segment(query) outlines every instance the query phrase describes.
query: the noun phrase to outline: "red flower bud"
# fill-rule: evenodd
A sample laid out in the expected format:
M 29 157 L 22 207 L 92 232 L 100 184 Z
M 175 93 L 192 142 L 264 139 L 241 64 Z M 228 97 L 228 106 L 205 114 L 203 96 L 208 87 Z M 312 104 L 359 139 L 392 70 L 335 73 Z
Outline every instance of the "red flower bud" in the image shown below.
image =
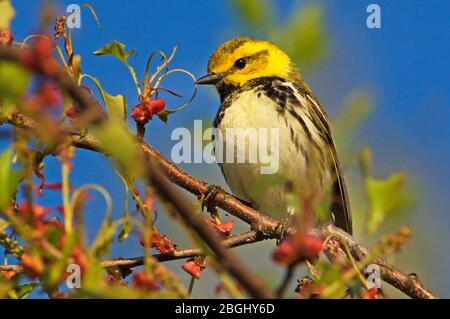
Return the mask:
M 46 215 L 50 213 L 50 210 L 47 208 L 39 205 L 33 204 L 30 206 L 28 203 L 24 202 L 19 204 L 19 213 L 20 215 L 28 218 L 29 217 L 35 218 L 36 220 L 40 220 Z
M 225 237 L 229 236 L 234 225 L 234 221 L 230 220 L 226 222 L 218 224 L 213 220 L 211 219 L 205 219 L 206 223 L 221 235 L 225 236 Z
M 201 274 L 201 271 L 205 268 L 205 264 L 203 258 L 192 258 L 182 265 L 182 269 L 184 270 L 192 276 L 197 279 L 199 279 Z
M 0 272 L 0 277 L 2 276 L 7 279 L 10 279 L 16 275 L 16 272 L 15 271 L 11 271 L 8 270 Z
M 149 292 L 153 292 L 158 291 L 160 290 L 160 286 L 154 277 L 150 276 L 149 274 L 144 271 L 139 271 L 141 272 L 137 272 L 133 273 L 132 280 L 133 286 L 144 289 L 145 290 Z
M 147 122 L 151 119 L 153 115 L 161 113 L 164 110 L 165 106 L 165 101 L 162 99 L 158 98 L 158 99 L 143 101 L 138 105 L 134 107 L 131 113 L 131 118 L 132 116 L 135 120 L 137 122 L 145 124 Z
M 299 262 L 304 262 L 305 260 L 312 261 L 317 258 L 319 253 L 322 249 L 323 243 L 322 241 L 314 237 L 306 235 L 302 235 L 298 234 L 291 238 L 286 239 L 278 246 L 274 252 L 272 257 L 275 262 L 280 264 L 287 265 L 292 265 Z
M 9 46 L 13 41 L 13 37 L 12 33 L 8 30 L 0 30 L 0 46 Z
M 52 51 L 54 47 L 54 43 L 49 39 L 45 37 L 37 37 L 32 46 L 32 55 L 33 59 L 30 66 L 39 69 L 42 73 L 50 75 L 58 72 L 59 68 L 58 63 L 54 60 L 52 55 Z
M 81 249 L 79 245 L 76 245 L 73 249 L 72 254 L 73 260 L 74 258 L 74 263 L 78 265 L 80 268 L 82 274 L 87 268 L 88 266 L 88 261 L 86 256 Z
M 156 232 L 152 232 L 151 237 L 151 246 L 157 249 L 160 253 L 164 254 L 168 254 L 172 252 L 175 248 L 173 242 L 165 235 L 160 235 L 162 234 Z M 144 238 L 142 237 L 140 240 L 140 245 L 145 246 Z
M 47 83 L 43 83 L 39 88 L 38 90 L 38 94 L 43 104 L 51 106 L 53 106 L 57 105 L 60 100 L 60 96 L 57 88 L 54 87 Z
M 38 276 L 44 272 L 44 264 L 41 258 L 41 257 L 34 256 L 30 254 L 23 254 L 20 261 L 26 272 L 29 276 L 29 277 L 34 278 Z
M 152 115 L 155 114 L 157 115 L 163 111 L 165 107 L 165 102 L 163 99 L 159 98 L 157 99 L 147 101 L 146 105 L 149 111 Z
M 376 288 L 372 288 L 367 290 L 366 290 L 363 295 L 363 299 L 380 299 L 380 295 L 378 293 L 378 289 Z
M 65 110 L 65 115 L 71 119 L 74 119 L 78 117 L 81 111 L 81 109 L 76 105 L 73 106 Z

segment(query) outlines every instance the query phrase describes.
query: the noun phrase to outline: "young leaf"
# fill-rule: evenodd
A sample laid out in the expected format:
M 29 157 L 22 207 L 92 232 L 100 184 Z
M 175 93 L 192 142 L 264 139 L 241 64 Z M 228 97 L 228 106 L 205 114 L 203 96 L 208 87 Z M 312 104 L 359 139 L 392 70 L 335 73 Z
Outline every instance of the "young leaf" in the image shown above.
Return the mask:
M 137 151 L 135 141 L 134 139 L 126 128 L 123 122 L 114 121 L 112 120 L 99 127 L 95 134 L 99 140 L 104 151 L 128 173 L 132 174 L 139 168 L 136 162 L 137 156 Z
M 122 95 L 118 95 L 114 96 L 110 95 L 104 91 L 102 91 L 102 97 L 104 101 L 109 117 L 113 120 L 117 120 L 124 121 L 126 117 L 127 107 L 126 100 L 125 102 L 125 97 Z
M 9 223 L 3 219 L 0 219 L 0 232 L 5 230 L 8 226 L 9 228 Z
M 0 108 L 1 112 L 6 116 L 8 115 L 4 108 L 5 107 L 10 104 L 13 104 L 20 98 L 24 95 L 28 86 L 29 81 L 30 77 L 29 73 L 23 68 L 21 66 L 11 62 L 5 61 L 0 61 L 0 97 L 1 101 Z
M 16 170 L 12 170 L 11 163 L 12 153 L 9 149 L 0 154 L 0 184 L 2 189 L 0 192 L 0 211 L 2 211 L 8 207 L 13 196 L 18 186 L 22 176 L 21 172 Z
M 109 43 L 101 48 L 95 51 L 93 55 L 113 55 L 125 64 L 128 65 L 128 63 L 127 58 L 137 51 L 135 50 L 131 50 L 127 52 L 125 52 L 125 45 L 115 40 Z
M 101 226 L 95 239 L 90 248 L 90 252 L 93 256 L 97 256 L 106 255 L 109 253 L 109 249 L 115 236 L 115 234 L 120 223 L 116 221 L 112 222 L 106 219 Z
M 304 68 L 309 67 L 320 62 L 327 54 L 328 50 L 327 43 L 328 45 L 327 31 L 324 24 L 324 16 L 325 12 L 323 6 L 316 4 L 308 4 L 310 5 L 300 7 L 297 11 L 292 14 L 288 22 L 275 36 L 275 41 L 284 47 L 292 58 Z
M 81 56 L 79 55 L 74 55 L 73 58 L 72 62 L 74 74 L 74 78 L 77 82 L 81 74 Z
M 10 28 L 10 21 L 15 15 L 15 11 L 12 5 L 11 4 L 10 0 L 0 0 L 0 30 L 9 30 Z
M 387 179 L 381 180 L 374 179 L 373 177 L 365 177 L 365 186 L 369 203 L 368 217 L 366 225 L 367 232 L 370 234 L 376 231 L 383 221 L 396 210 L 402 207 L 407 201 L 407 195 L 404 189 L 404 185 L 406 177 L 404 173 L 393 173 Z
M 132 229 L 132 225 L 127 219 L 122 226 L 121 230 L 118 236 L 118 240 L 121 242 L 122 242 L 127 239 Z
M 374 110 L 374 98 L 368 91 L 356 90 L 351 93 L 346 99 L 338 115 L 333 122 L 333 130 L 335 142 L 340 150 L 342 150 L 341 154 L 348 158 L 353 158 L 354 154 L 350 150 L 351 146 L 353 143 L 359 128 Z M 346 158 L 340 161 L 342 162 L 346 162 Z
M 125 53 L 125 45 L 119 42 L 114 40 L 98 50 L 93 53 L 96 55 L 112 55 L 118 59 L 126 65 L 132 77 L 139 95 L 141 94 L 140 85 L 137 79 L 136 74 L 133 68 L 129 64 L 127 58 L 137 51 L 135 50 L 131 50 Z
M 168 122 L 168 116 L 171 114 L 177 112 L 173 110 L 163 110 L 163 111 L 157 114 L 157 115 L 161 121 L 163 121 L 166 125 Z
M 126 101 L 124 95 L 118 95 L 114 96 L 107 93 L 102 87 L 98 79 L 88 74 L 83 74 L 80 78 L 86 77 L 92 80 L 95 84 L 101 96 L 106 108 L 108 114 L 111 120 L 116 120 L 123 121 L 126 119 L 127 107 Z
M 240 17 L 248 26 L 259 29 L 268 29 L 273 21 L 272 21 L 270 13 L 273 12 L 273 8 L 271 7 L 269 1 L 265 0 L 253 1 L 255 0 L 234 0 L 233 2 L 236 12 Z
M 31 282 L 33 283 L 29 283 L 18 286 L 16 289 L 9 292 L 9 297 L 12 299 L 24 299 L 40 284 L 36 283 Z

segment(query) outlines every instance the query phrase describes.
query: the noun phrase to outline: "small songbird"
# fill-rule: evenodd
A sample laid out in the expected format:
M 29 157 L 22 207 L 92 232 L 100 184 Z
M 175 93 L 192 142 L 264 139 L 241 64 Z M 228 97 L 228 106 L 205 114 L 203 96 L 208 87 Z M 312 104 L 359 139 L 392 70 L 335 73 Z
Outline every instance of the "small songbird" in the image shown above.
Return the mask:
M 309 87 L 302 79 L 299 73 L 287 54 L 271 42 L 240 37 L 228 41 L 219 46 L 209 59 L 207 75 L 198 79 L 197 84 L 214 84 L 220 96 L 221 105 L 214 121 L 214 127 L 226 136 L 226 130 L 231 128 L 278 129 L 279 147 L 279 175 L 283 176 L 282 182 L 277 181 L 262 189 L 256 185 L 262 181 L 261 162 L 250 162 L 240 163 L 225 161 L 219 164 L 226 181 L 235 196 L 250 204 L 254 208 L 265 214 L 280 220 L 295 212 L 291 210 L 287 194 L 295 191 L 312 194 L 320 194 L 319 198 L 327 198 L 331 219 L 335 225 L 352 234 L 352 219 L 346 187 L 339 163 L 335 146 L 325 111 Z M 250 145 L 247 139 L 245 146 Z

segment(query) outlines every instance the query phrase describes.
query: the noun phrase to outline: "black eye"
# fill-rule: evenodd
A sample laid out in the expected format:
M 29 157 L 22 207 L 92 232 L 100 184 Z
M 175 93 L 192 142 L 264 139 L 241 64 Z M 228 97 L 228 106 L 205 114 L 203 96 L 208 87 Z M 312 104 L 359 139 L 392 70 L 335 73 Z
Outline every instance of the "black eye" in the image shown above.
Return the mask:
M 234 64 L 236 68 L 237 67 L 238 69 L 242 69 L 244 68 L 246 64 L 246 60 L 243 58 L 239 58 L 241 59 L 236 60 Z

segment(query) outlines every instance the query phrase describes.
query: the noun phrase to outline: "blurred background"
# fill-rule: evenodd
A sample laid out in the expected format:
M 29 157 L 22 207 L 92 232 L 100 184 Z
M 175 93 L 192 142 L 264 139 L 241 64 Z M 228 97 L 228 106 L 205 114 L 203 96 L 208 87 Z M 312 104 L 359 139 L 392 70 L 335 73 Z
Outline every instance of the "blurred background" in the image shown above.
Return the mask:
M 356 238 L 367 244 L 374 243 L 381 235 L 395 231 L 402 224 L 413 230 L 412 242 L 392 261 L 406 272 L 417 273 L 426 285 L 443 297 L 450 297 L 450 260 L 447 250 L 450 226 L 449 202 L 450 176 L 450 2 L 445 0 L 373 1 L 343 1 L 333 0 L 311 1 L 289 0 L 280 1 L 220 0 L 196 1 L 156 0 L 150 1 L 89 0 L 100 20 L 100 28 L 88 10 L 82 11 L 82 27 L 73 33 L 75 52 L 81 54 L 83 71 L 99 78 L 105 90 L 112 94 L 125 94 L 129 109 L 138 102 L 133 82 L 125 67 L 112 57 L 96 57 L 93 52 L 112 40 L 117 40 L 138 52 L 129 60 L 142 80 L 147 57 L 155 48 L 169 53 L 175 45 L 180 46 L 170 67 L 187 69 L 197 77 L 205 75 L 208 57 L 220 43 L 233 37 L 244 35 L 271 40 L 287 51 L 295 61 L 304 77 L 329 113 L 348 180 L 354 216 Z M 170 139 L 171 131 L 177 127 L 193 127 L 193 119 L 204 119 L 204 125 L 211 124 L 220 103 L 214 89 L 201 87 L 193 102 L 186 109 L 171 116 L 167 125 L 156 118 L 147 125 L 146 140 L 168 157 L 175 142 Z M 123 215 L 124 187 L 105 158 L 78 149 L 71 178 L 75 188 L 87 183 L 101 183 L 114 198 L 114 216 Z M 273 265 L 270 255 L 275 242 L 264 242 L 237 249 L 243 260 L 275 287 L 282 278 L 283 268 Z M 37 30 L 41 5 L 39 1 L 14 0 L 16 15 L 11 25 L 15 40 L 20 41 Z M 183 168 L 198 178 L 227 188 L 217 165 L 183 164 Z M 160 212 L 157 224 L 180 247 L 191 247 L 193 243 L 186 232 Z M 93 237 L 102 220 L 105 207 L 102 197 L 94 195 L 86 210 L 87 231 Z M 207 269 L 194 289 L 194 297 L 222 297 L 213 291 L 218 282 L 213 271 Z M 143 254 L 138 237 L 133 235 L 123 243 L 114 243 L 112 257 L 134 257 Z M 162 86 L 188 97 L 192 94 L 193 83 L 186 75 L 177 74 L 167 78 Z M 381 7 L 381 29 L 367 28 L 367 6 L 374 2 Z M 360 154 L 363 147 L 369 147 L 372 153 L 371 176 L 361 176 Z M 60 179 L 60 168 L 56 160 L 47 157 L 45 173 L 48 183 Z M 55 205 L 60 199 L 60 194 L 49 192 L 40 200 L 43 205 Z M 191 278 L 180 269 L 181 262 L 169 262 L 170 268 L 188 283 Z M 53 1 L 59 15 L 65 14 L 66 6 L 81 1 Z M 182 99 L 166 95 L 169 109 L 184 103 Z M 246 230 L 248 226 L 239 224 L 235 230 Z M 2 139 L 1 149 L 9 145 Z

